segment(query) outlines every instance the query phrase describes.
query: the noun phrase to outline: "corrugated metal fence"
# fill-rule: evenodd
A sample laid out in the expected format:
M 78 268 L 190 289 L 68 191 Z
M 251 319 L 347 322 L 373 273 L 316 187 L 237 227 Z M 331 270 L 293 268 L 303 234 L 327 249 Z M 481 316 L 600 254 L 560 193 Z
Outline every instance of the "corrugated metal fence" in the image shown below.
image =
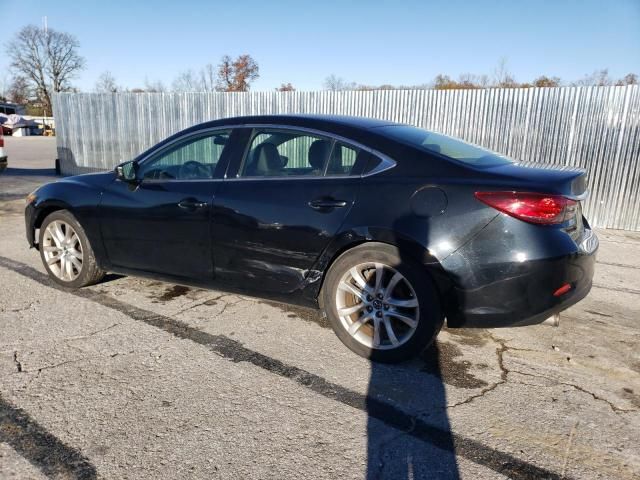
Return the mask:
M 461 90 L 396 90 L 329 92 L 174 93 L 58 94 L 54 96 L 54 113 L 56 118 L 58 154 L 64 175 L 109 169 L 121 161 L 130 159 L 162 139 L 184 128 L 207 120 L 241 115 L 295 113 L 329 113 L 372 117 L 410 124 L 462 138 L 519 160 L 540 161 L 561 165 L 581 166 L 588 169 L 591 195 L 585 206 L 588 217 L 596 226 L 640 231 L 640 86 Z

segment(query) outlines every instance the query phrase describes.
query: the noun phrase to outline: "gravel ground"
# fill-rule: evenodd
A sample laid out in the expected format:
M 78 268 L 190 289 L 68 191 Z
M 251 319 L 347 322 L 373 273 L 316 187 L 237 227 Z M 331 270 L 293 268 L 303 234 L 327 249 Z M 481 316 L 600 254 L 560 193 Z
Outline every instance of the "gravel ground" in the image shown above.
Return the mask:
M 560 327 L 541 326 L 488 330 L 443 330 L 435 347 L 413 362 L 394 366 L 372 364 L 347 350 L 314 312 L 246 297 L 115 275 L 93 287 L 71 292 L 58 289 L 47 279 L 37 253 L 26 246 L 21 197 L 40 179 L 49 179 L 55 150 L 50 138 L 8 139 L 9 167 L 0 177 L 0 223 L 3 235 L 0 268 L 0 478 L 394 478 L 577 478 L 628 479 L 640 477 L 640 234 L 603 230 L 594 288 L 588 298 L 562 314 Z

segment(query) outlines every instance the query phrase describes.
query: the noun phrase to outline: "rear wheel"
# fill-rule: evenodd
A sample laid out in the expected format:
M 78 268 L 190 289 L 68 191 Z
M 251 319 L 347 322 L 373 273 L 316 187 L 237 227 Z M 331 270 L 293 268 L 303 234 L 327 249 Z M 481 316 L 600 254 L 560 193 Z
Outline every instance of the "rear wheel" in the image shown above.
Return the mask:
M 416 262 L 401 255 L 397 248 L 390 245 L 377 243 L 366 243 L 345 252 L 332 265 L 325 280 L 321 294 L 323 307 L 335 332 L 342 342 L 354 352 L 364 357 L 383 362 L 397 362 L 413 357 L 431 344 L 442 326 L 443 319 L 436 290 L 428 274 Z
M 45 218 L 40 228 L 39 247 L 42 261 L 50 277 L 59 284 L 71 288 L 78 288 L 94 284 L 102 279 L 105 273 L 98 266 L 92 249 L 84 230 L 71 213 L 65 210 L 60 210 L 52 213 Z

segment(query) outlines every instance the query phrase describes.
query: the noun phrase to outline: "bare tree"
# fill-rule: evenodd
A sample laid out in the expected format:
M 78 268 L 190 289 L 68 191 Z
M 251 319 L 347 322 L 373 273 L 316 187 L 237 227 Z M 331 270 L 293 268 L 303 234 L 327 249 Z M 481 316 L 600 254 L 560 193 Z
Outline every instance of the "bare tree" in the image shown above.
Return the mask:
M 206 92 L 212 92 L 216 90 L 216 86 L 217 80 L 215 68 L 212 64 L 209 63 L 201 70 L 200 75 L 200 81 L 201 89 Z
M 433 84 L 433 88 L 439 90 L 443 90 L 452 89 L 456 88 L 456 82 L 447 75 L 439 74 L 434 78 Z
M 532 86 L 537 87 L 557 87 L 561 85 L 561 79 L 558 77 L 548 77 L 543 75 L 533 80 Z
M 13 102 L 18 104 L 25 105 L 29 102 L 32 96 L 32 90 L 28 82 L 23 76 L 17 76 L 13 78 L 13 79 L 8 89 L 7 95 L 9 99 Z
M 336 74 L 332 74 L 325 78 L 323 85 L 323 89 L 333 91 L 338 91 L 353 90 L 358 87 L 353 83 L 349 83 L 342 78 L 335 75 Z
M 195 74 L 192 70 L 186 70 L 178 75 L 172 83 L 172 90 L 182 92 L 195 92 L 201 90 L 201 84 Z
M 105 71 L 99 76 L 97 80 L 94 88 L 95 92 L 100 93 L 117 93 L 120 89 L 116 83 L 115 77 L 109 71 Z
M 180 73 L 172 83 L 172 91 L 189 92 L 211 92 L 216 91 L 217 80 L 217 75 L 215 67 L 211 64 L 206 64 L 198 73 L 190 69 Z
M 481 88 L 488 88 L 490 85 L 490 77 L 486 74 L 482 74 L 477 77 L 478 87 Z
M 638 75 L 633 73 L 629 73 L 624 77 L 616 82 L 616 85 L 637 85 L 638 83 Z
M 257 63 L 250 55 L 239 55 L 234 61 L 227 55 L 223 56 L 218 67 L 216 90 L 228 92 L 242 92 L 249 91 L 250 83 L 259 77 L 259 67 Z
M 573 81 L 573 85 L 578 86 L 601 86 L 612 85 L 613 83 L 612 79 L 609 76 L 608 69 L 601 69 L 595 71 L 591 74 L 587 74 L 581 79 L 574 82 Z
M 167 91 L 164 85 L 161 81 L 150 82 L 147 77 L 146 79 L 145 77 L 145 82 L 144 91 L 147 92 L 156 93 L 163 92 Z
M 285 92 L 291 92 L 296 90 L 291 83 L 282 83 L 280 87 L 276 88 L 276 91 Z
M 502 57 L 498 62 L 497 66 L 494 70 L 494 86 L 501 88 L 513 88 L 519 86 L 515 80 L 514 76 L 509 72 L 508 65 L 508 61 L 506 57 Z
M 604 69 L 594 72 L 593 76 L 595 85 L 602 86 L 611 85 L 613 82 L 611 78 L 609 76 L 608 69 Z
M 0 75 L 0 96 L 3 100 L 1 101 L 7 101 L 8 98 L 10 85 L 9 74 L 6 70 Z
M 13 40 L 7 44 L 7 53 L 11 61 L 11 66 L 17 76 L 24 77 L 37 96 L 43 104 L 47 113 L 51 115 L 51 93 L 67 90 L 71 88 L 70 82 L 85 65 L 85 60 L 78 53 L 79 44 L 75 37 L 67 33 L 49 29 L 45 30 L 33 25 L 28 25 L 21 29 Z
M 459 89 L 474 89 L 481 88 L 479 84 L 480 81 L 478 76 L 470 73 L 465 73 L 460 75 L 457 84 Z

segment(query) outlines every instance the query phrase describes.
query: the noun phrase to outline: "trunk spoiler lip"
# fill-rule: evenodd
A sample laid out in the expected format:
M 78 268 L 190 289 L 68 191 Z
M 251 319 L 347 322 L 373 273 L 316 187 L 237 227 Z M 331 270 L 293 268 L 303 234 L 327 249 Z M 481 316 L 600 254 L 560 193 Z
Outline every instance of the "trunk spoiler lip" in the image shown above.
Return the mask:
M 573 181 L 581 177 L 586 178 L 587 171 L 585 168 L 571 165 L 558 165 L 547 163 L 528 161 L 519 161 L 514 163 L 487 168 L 487 171 L 507 178 L 527 181 L 532 179 L 535 184 L 535 191 L 545 192 L 543 187 L 542 189 L 540 183 L 547 183 L 547 181 L 555 181 L 557 175 L 566 175 L 563 181 L 568 181 L 571 186 L 570 189 L 573 190 Z M 554 192 L 555 188 L 547 193 L 553 193 L 575 201 L 582 201 L 588 198 L 590 192 L 587 185 L 583 185 L 584 190 L 578 194 L 570 192 Z M 529 175 L 522 174 L 529 171 L 531 175 L 539 177 L 534 179 Z M 542 178 L 546 174 L 554 178 Z
M 587 187 L 584 192 L 578 195 L 562 195 L 566 198 L 576 201 L 583 201 L 585 200 L 589 197 L 590 191 Z
M 578 173 L 586 174 L 587 170 L 583 167 L 576 166 L 572 165 L 561 165 L 549 163 L 540 162 L 532 161 L 516 161 L 511 165 L 519 167 L 538 169 L 556 171 L 561 171 L 573 173 Z

